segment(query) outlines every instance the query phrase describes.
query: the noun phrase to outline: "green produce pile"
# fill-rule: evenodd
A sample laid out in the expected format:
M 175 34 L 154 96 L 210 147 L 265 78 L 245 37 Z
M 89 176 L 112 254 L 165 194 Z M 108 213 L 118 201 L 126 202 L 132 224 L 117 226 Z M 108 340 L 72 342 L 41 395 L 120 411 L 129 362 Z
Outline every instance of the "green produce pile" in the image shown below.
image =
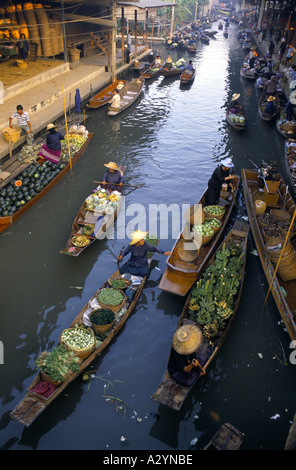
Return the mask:
M 97 310 L 93 312 L 90 316 L 90 320 L 93 324 L 98 325 L 107 325 L 111 323 L 115 320 L 115 315 L 113 311 L 109 309 L 103 309 Z
M 43 351 L 38 357 L 35 361 L 36 368 L 44 372 L 50 376 L 52 380 L 59 383 L 64 381 L 73 373 L 78 372 L 80 367 L 79 364 L 80 360 L 75 353 L 66 349 L 61 345 L 57 345 L 51 352 Z
M 240 284 L 241 278 L 240 271 L 244 261 L 243 256 L 242 247 L 239 242 L 235 242 L 226 247 L 225 244 L 217 253 L 214 261 L 205 271 L 201 278 L 196 284 L 192 292 L 190 300 L 188 314 L 190 319 L 196 322 L 203 327 L 204 336 L 210 338 L 215 336 L 219 330 L 223 330 L 229 317 L 233 314 L 233 307 Z
M 89 330 L 84 328 L 78 327 L 70 328 L 63 331 L 61 335 L 60 340 L 68 346 L 73 349 L 80 350 L 89 349 L 94 345 L 95 341 L 93 333 Z
M 123 294 L 117 289 L 113 288 L 105 288 L 100 291 L 97 295 L 97 299 L 99 303 L 106 305 L 113 306 L 117 306 L 121 304 L 123 302 L 124 298 Z
M 95 227 L 93 224 L 86 224 L 84 227 L 83 225 L 82 232 L 85 236 L 86 235 L 90 236 L 93 232 Z
M 151 245 L 156 246 L 157 246 L 158 242 L 158 237 L 156 235 L 152 235 L 148 234 L 145 239 L 145 243 L 146 242 Z M 150 258 L 153 256 L 153 252 L 149 252 L 148 250 L 147 255 L 147 257 Z
M 111 280 L 110 283 L 111 287 L 114 288 L 118 289 L 127 287 L 129 283 L 127 280 L 115 279 L 113 280 Z
M 218 220 L 214 218 L 210 220 L 205 222 L 207 224 L 212 227 L 213 227 L 217 228 L 221 226 L 221 222 Z
M 204 212 L 207 214 L 213 215 L 220 216 L 225 212 L 225 208 L 224 206 L 214 205 L 204 206 Z
M 11 216 L 33 198 L 57 176 L 66 165 L 63 163 L 59 164 L 55 164 L 51 162 L 45 162 L 41 164 L 36 163 L 32 164 L 25 169 L 18 177 L 13 180 L 2 189 L 0 191 L 0 217 Z M 17 187 L 16 182 L 21 180 L 21 185 Z
M 193 226 L 192 231 L 196 232 L 199 235 L 203 237 L 213 236 L 214 235 L 214 231 L 212 227 L 207 223 L 203 223 L 205 224 L 198 224 Z

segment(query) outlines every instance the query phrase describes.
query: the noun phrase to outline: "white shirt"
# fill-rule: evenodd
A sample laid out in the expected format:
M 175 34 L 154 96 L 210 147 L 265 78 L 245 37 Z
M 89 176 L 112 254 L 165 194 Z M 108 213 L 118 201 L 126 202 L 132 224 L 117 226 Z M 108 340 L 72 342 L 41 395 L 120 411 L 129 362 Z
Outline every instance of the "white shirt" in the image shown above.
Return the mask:
M 30 119 L 28 113 L 24 111 L 21 116 L 16 110 L 11 116 L 12 119 L 15 118 L 17 119 L 19 127 L 20 126 L 28 125 L 28 122 L 30 122 Z
M 112 98 L 110 102 L 110 103 L 113 108 L 118 108 L 119 110 L 120 106 L 120 96 L 119 94 L 115 94 Z

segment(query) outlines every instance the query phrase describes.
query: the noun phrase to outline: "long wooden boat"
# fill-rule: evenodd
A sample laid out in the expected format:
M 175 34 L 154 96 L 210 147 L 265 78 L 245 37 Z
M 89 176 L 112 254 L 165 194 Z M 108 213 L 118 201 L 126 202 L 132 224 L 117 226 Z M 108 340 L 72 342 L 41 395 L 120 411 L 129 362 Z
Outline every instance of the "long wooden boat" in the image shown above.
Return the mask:
M 295 192 L 296 186 L 296 149 L 294 139 L 293 140 L 287 139 L 284 144 L 284 153 L 285 165 L 290 185 L 294 190 Z M 291 147 L 290 144 L 294 144 Z
M 285 210 L 292 217 L 295 210 L 295 204 L 281 175 L 277 175 L 278 187 L 276 195 L 270 194 L 265 191 L 260 190 L 260 183 L 257 177 L 257 170 L 242 169 L 242 179 L 244 195 L 248 216 L 260 261 L 272 294 L 278 309 L 289 335 L 292 340 L 296 340 L 296 327 L 295 323 L 296 301 L 296 280 L 283 281 L 277 271 L 275 278 L 271 286 L 270 285 L 275 271 L 275 267 L 270 258 L 255 211 L 255 201 L 260 200 L 267 201 L 267 208 L 266 213 L 270 213 L 271 210 L 278 209 Z
M 170 68 L 164 67 L 161 72 L 161 75 L 164 77 L 170 77 L 177 76 L 181 75 L 184 70 L 184 67 L 174 67 Z
M 195 77 L 195 74 L 196 72 L 194 68 L 193 71 L 185 70 L 182 73 L 180 79 L 180 83 L 183 84 L 188 84 L 192 83 Z
M 278 116 L 276 122 L 276 128 L 279 133 L 286 139 L 292 138 L 295 139 L 296 137 L 296 122 L 294 118 L 292 118 L 292 121 L 287 121 L 285 115 L 284 108 L 281 108 Z
M 71 168 L 69 161 L 48 184 L 39 192 L 21 207 L 17 211 L 11 215 L 5 216 L 0 217 L 0 233 L 7 229 L 9 227 L 17 220 L 49 191 L 68 173 Z M 71 161 L 72 167 L 78 161 L 85 151 L 91 140 L 93 136 L 93 133 L 89 133 L 86 141 L 80 149 L 73 157 Z M 9 183 L 8 184 L 1 189 L 4 189 L 7 187 Z M 28 164 L 27 168 L 32 164 Z
M 244 222 L 237 221 L 233 229 L 228 234 L 218 249 L 208 262 L 204 269 L 208 268 L 211 264 L 215 262 L 216 253 L 222 253 L 224 249 L 228 249 L 233 244 L 239 244 L 242 249 L 243 259 L 243 263 L 240 269 L 240 278 L 236 296 L 233 308 L 233 312 L 226 322 L 223 330 L 219 330 L 214 337 L 207 337 L 204 326 L 189 319 L 189 311 L 192 294 L 194 287 L 188 297 L 179 320 L 177 329 L 181 326 L 187 324 L 193 324 L 198 326 L 202 333 L 202 343 L 195 355 L 204 369 L 205 373 L 218 353 L 229 331 L 237 312 L 242 292 L 245 271 L 249 225 Z M 199 375 L 196 381 L 190 386 L 185 386 L 180 384 L 170 375 L 168 365 L 160 384 L 152 396 L 151 399 L 178 411 L 180 410 L 190 390 L 194 387 L 201 375 Z M 171 346 L 168 363 L 173 350 Z
M 110 104 L 108 107 L 107 114 L 110 116 L 115 116 L 125 110 L 135 102 L 140 96 L 143 91 L 145 80 L 142 76 L 134 79 L 127 83 L 124 87 L 119 93 L 121 99 L 120 102 L 120 108 L 113 108 Z
M 278 97 L 277 96 L 274 102 L 276 109 L 274 113 L 272 114 L 265 113 L 265 111 L 266 101 L 269 95 L 269 93 L 263 92 L 262 93 L 259 99 L 258 108 L 258 112 L 261 118 L 265 121 L 269 122 L 276 118 L 280 110 L 280 101 Z
M 117 199 L 117 206 L 109 211 L 95 208 L 91 211 L 87 206 L 87 202 L 84 201 L 77 213 L 74 219 L 66 245 L 60 252 L 61 254 L 65 254 L 70 256 L 77 257 L 87 248 L 95 242 L 103 237 L 110 226 L 114 224 L 114 222 L 117 217 L 122 205 L 122 198 L 119 188 L 118 195 L 113 195 L 113 191 L 111 196 Z M 83 236 L 83 246 L 77 246 L 76 237 L 79 236 Z M 93 232 L 89 232 L 84 236 L 85 229 L 94 226 Z M 119 167 L 124 175 L 125 168 L 124 167 Z
M 244 434 L 232 425 L 229 423 L 224 423 L 210 441 L 202 450 L 238 450 L 242 443 L 244 438 Z
M 220 228 L 215 234 L 209 243 L 200 247 L 197 257 L 192 261 L 185 261 L 180 258 L 179 250 L 179 246 L 185 238 L 186 240 L 187 228 L 186 224 L 172 248 L 171 253 L 166 262 L 167 265 L 158 287 L 162 290 L 171 293 L 181 296 L 185 296 L 200 275 L 205 265 L 216 249 L 228 222 L 236 201 L 240 177 L 236 175 L 236 179 L 234 181 L 234 191 L 228 195 L 228 200 L 225 206 L 225 214 Z M 205 192 L 197 203 L 204 207 L 207 190 Z M 226 202 L 221 199 L 221 203 Z M 193 209 L 195 205 L 190 207 Z
M 115 80 L 115 81 L 96 94 L 95 96 L 90 99 L 89 103 L 86 104 L 86 107 L 90 109 L 96 109 L 101 107 L 104 106 L 109 103 L 112 98 L 114 94 L 114 90 L 116 89 L 119 91 L 127 84 L 127 80 Z
M 190 45 L 187 45 L 187 49 L 188 53 L 192 54 L 196 54 L 197 50 L 196 45 L 192 44 L 188 44 Z
M 227 109 L 226 114 L 226 119 L 229 125 L 233 128 L 238 131 L 244 130 L 245 128 L 245 116 L 243 110 L 241 112 L 234 115 L 231 111 L 231 107 L 230 105 Z
M 240 76 L 245 79 L 253 81 L 256 80 L 257 76 L 257 74 L 256 70 L 252 69 L 249 68 L 248 65 L 243 65 L 240 69 Z
M 141 73 L 140 76 L 146 80 L 152 79 L 160 74 L 163 68 L 163 63 L 161 64 L 156 65 L 153 63 L 152 63 L 149 68 L 148 68 Z
M 81 362 L 79 371 L 74 373 L 65 381 L 61 385 L 57 386 L 51 395 L 47 399 L 31 390 L 42 381 L 40 371 L 36 376 L 28 388 L 25 396 L 10 413 L 11 418 L 28 428 L 32 423 L 59 395 L 84 371 L 98 358 L 119 332 L 130 316 L 138 301 L 144 287 L 147 277 L 143 277 L 140 284 L 132 285 L 136 292 L 132 300 L 126 300 L 123 307 L 126 312 L 117 314 L 116 321 L 112 328 L 103 338 L 101 337 L 101 342 L 95 350 Z M 119 272 L 117 270 L 98 290 L 95 295 L 91 298 L 74 319 L 68 328 L 84 325 L 84 315 L 87 315 L 89 311 L 96 310 L 95 302 L 97 293 L 104 288 L 109 287 L 109 280 L 118 279 Z M 152 256 L 149 260 L 149 264 L 151 268 Z

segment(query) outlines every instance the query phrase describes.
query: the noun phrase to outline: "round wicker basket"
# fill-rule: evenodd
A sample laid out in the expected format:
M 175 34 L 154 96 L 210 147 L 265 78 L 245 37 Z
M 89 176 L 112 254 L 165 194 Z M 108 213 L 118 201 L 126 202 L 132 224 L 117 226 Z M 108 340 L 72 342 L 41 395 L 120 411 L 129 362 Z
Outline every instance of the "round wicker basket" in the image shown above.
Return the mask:
M 5 140 L 9 143 L 9 140 L 11 143 L 15 143 L 18 142 L 19 138 L 20 138 L 21 132 L 20 128 L 13 126 L 12 128 L 8 127 L 7 127 L 2 130 L 2 134 L 3 134 Z

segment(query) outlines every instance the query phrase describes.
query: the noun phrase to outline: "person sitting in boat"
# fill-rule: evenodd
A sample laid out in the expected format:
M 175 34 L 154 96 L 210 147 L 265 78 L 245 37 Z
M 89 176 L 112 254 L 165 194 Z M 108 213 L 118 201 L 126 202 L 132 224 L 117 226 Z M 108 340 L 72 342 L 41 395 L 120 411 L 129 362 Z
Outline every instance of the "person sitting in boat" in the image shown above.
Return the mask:
M 259 88 L 263 88 L 265 83 L 265 81 L 261 75 L 257 78 L 256 83 L 256 87 Z
M 243 106 L 239 105 L 238 100 L 240 96 L 240 94 L 238 93 L 236 93 L 232 95 L 232 98 L 230 112 L 233 114 L 238 114 L 242 111 L 242 107 Z
M 293 117 L 293 107 L 294 109 L 293 100 L 291 97 L 287 102 L 285 108 L 285 112 L 286 120 L 288 121 L 292 121 Z
M 267 104 L 266 102 L 265 111 L 263 111 L 267 114 L 273 115 L 276 111 L 276 107 L 274 103 L 274 101 L 277 99 L 274 96 L 270 95 L 267 99 Z
M 64 136 L 56 130 L 57 126 L 52 123 L 47 125 L 47 129 L 48 133 L 46 140 L 46 144 L 43 144 L 40 150 L 38 155 L 43 159 L 50 161 L 57 164 L 60 162 L 61 154 L 61 140 L 64 140 Z
M 148 257 L 147 254 L 149 252 L 156 252 L 168 256 L 170 255 L 170 252 L 165 252 L 161 249 L 146 242 L 145 239 L 148 233 L 140 230 L 135 230 L 131 235 L 131 240 L 130 244 L 126 247 L 118 257 L 119 261 L 129 253 L 131 253 L 130 259 L 123 265 L 119 268 L 120 274 L 128 273 L 137 276 L 143 277 L 147 275 L 149 271 Z
M 170 54 L 166 60 L 165 67 L 169 69 L 171 69 L 173 64 L 173 62 Z
M 272 75 L 270 80 L 267 81 L 264 86 L 264 91 L 265 91 L 270 95 L 276 95 L 277 91 L 277 80 L 276 75 Z
M 104 189 L 108 189 L 112 191 L 115 190 L 120 191 L 122 190 L 123 182 L 123 174 L 122 172 L 115 162 L 110 162 L 106 164 L 103 165 L 107 168 L 107 170 L 104 175 L 102 183 Z
M 155 67 L 161 66 L 162 65 L 162 61 L 160 57 L 160 55 L 157 55 L 154 62 Z
M 205 197 L 206 201 L 206 205 L 214 205 L 218 203 L 223 183 L 228 183 L 232 189 L 233 185 L 231 181 L 235 179 L 235 175 L 230 174 L 230 168 L 233 168 L 234 166 L 231 159 L 224 159 L 221 163 L 214 171 L 208 183 L 208 189 Z
M 186 70 L 190 72 L 193 72 L 194 68 L 193 67 L 192 60 L 189 60 L 189 62 L 185 69 Z
M 114 93 L 112 98 L 110 102 L 110 106 L 113 108 L 118 109 L 120 109 L 120 103 L 121 99 L 119 93 L 117 89 L 114 89 Z
M 168 363 L 168 371 L 171 377 L 178 383 L 184 386 L 189 387 L 202 375 L 206 373 L 200 362 L 204 362 L 204 358 L 200 357 L 198 358 L 197 353 L 202 341 L 202 334 L 197 325 L 191 324 L 185 324 L 178 328 L 173 337 L 171 354 Z

